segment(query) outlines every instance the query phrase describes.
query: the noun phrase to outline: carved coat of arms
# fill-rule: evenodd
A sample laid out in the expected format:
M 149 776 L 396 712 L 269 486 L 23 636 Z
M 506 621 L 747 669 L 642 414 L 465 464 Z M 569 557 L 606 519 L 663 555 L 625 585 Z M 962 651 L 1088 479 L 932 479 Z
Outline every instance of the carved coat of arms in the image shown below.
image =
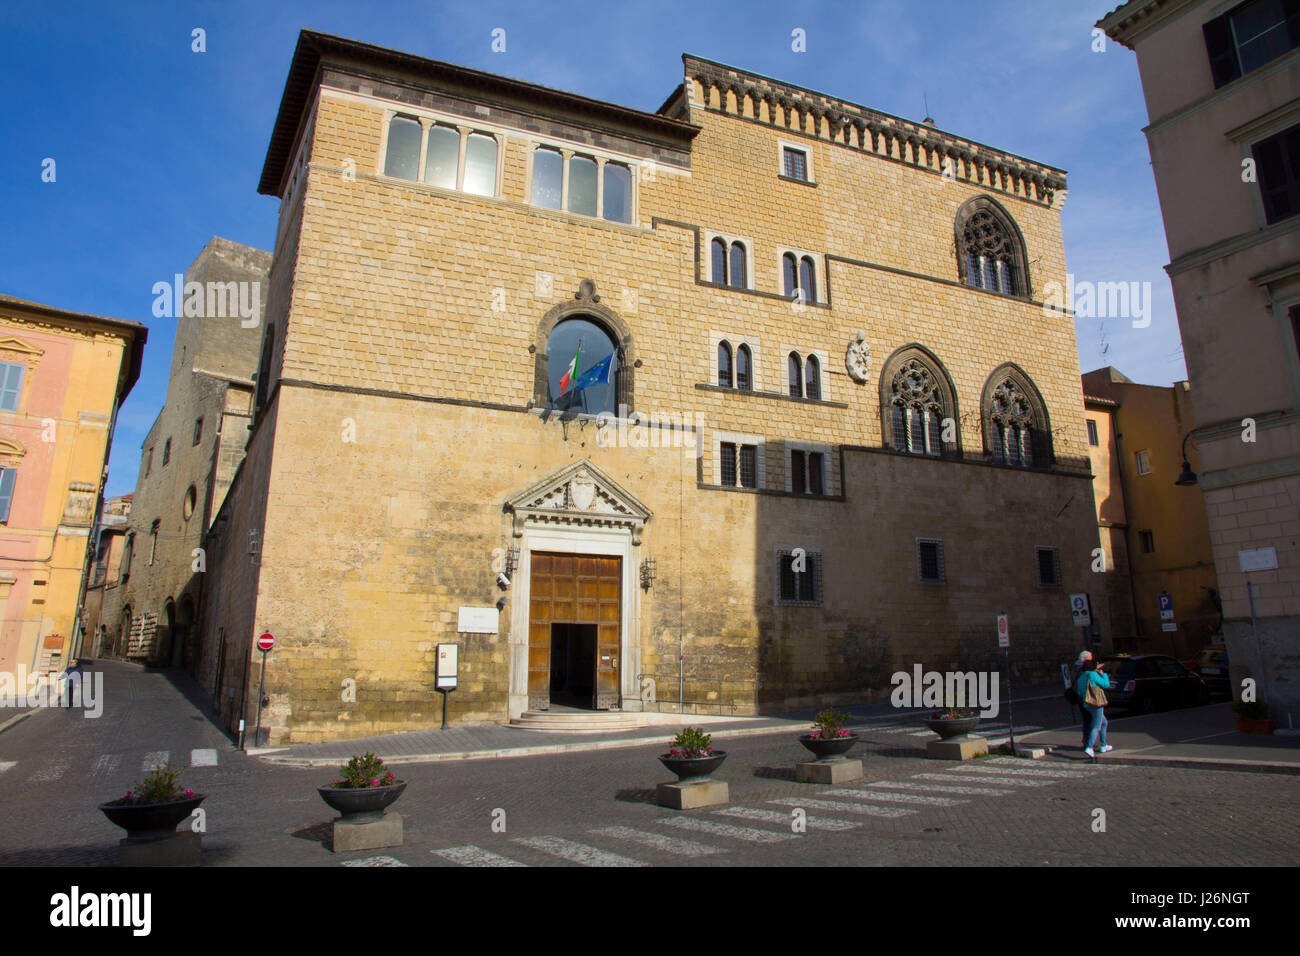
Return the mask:
M 596 487 L 594 479 L 588 475 L 580 475 L 572 478 L 569 484 L 570 497 L 574 507 L 578 510 L 585 511 L 590 509 L 595 499 Z
M 845 361 L 846 370 L 851 378 L 858 383 L 865 383 L 871 375 L 871 352 L 870 347 L 865 340 L 865 332 L 860 330 L 854 339 L 849 342 L 846 352 Z

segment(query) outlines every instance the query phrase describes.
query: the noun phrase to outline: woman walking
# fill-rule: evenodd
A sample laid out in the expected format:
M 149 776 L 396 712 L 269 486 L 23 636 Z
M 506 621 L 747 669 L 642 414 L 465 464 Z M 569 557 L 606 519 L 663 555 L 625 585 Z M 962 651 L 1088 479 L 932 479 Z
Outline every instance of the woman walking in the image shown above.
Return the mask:
M 1088 739 L 1084 752 L 1091 759 L 1096 760 L 1096 753 L 1094 749 L 1100 740 L 1100 753 L 1106 753 L 1114 748 L 1107 743 L 1106 731 L 1107 721 L 1104 708 L 1107 702 L 1104 690 L 1110 687 L 1109 677 L 1104 672 L 1104 665 L 1088 661 L 1076 682 L 1076 690 L 1090 719 Z

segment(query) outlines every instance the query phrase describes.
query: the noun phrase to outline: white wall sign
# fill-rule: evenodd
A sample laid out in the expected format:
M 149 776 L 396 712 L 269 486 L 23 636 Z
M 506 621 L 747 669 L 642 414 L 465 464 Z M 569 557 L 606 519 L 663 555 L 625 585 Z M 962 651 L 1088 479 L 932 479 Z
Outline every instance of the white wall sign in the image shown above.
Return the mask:
M 1272 547 L 1242 550 L 1238 552 L 1240 568 L 1242 572 L 1273 570 L 1278 568 L 1276 550 Z
M 477 607 L 461 606 L 459 610 L 457 631 L 463 633 L 489 633 L 494 634 L 498 633 L 499 612 L 496 607 Z

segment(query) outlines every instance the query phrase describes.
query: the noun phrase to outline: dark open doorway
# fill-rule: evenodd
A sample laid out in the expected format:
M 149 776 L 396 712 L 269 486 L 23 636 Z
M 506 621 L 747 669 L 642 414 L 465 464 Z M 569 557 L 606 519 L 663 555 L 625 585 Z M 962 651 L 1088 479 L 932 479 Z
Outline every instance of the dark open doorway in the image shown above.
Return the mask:
M 595 669 L 597 626 L 593 624 L 581 624 L 552 622 L 551 627 L 550 697 L 552 706 L 594 709 Z

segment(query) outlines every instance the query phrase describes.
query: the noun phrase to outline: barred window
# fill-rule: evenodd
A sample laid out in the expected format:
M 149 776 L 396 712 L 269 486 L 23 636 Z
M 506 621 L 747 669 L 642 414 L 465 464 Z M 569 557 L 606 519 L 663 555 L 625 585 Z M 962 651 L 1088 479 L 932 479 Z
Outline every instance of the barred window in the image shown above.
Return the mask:
M 791 450 L 791 459 L 790 466 L 791 470 L 792 490 L 794 494 L 803 494 L 807 492 L 806 481 L 806 475 L 807 469 L 806 454 L 803 450 Z
M 1036 557 L 1039 587 L 1055 587 L 1060 585 L 1059 550 L 1052 547 L 1037 547 L 1036 552 Z
M 943 553 L 943 541 L 938 539 L 924 539 L 916 538 L 918 578 L 919 582 L 943 582 L 945 578 L 945 571 Z
M 821 553 L 800 548 L 802 553 L 797 555 L 791 550 L 781 550 L 778 556 L 778 591 L 776 603 L 780 605 L 819 605 L 823 603 Z
M 803 397 L 802 362 L 798 353 L 791 352 L 788 359 L 789 394 L 793 397 Z
M 731 487 L 736 486 L 737 468 L 736 443 L 724 442 L 720 444 L 721 472 L 721 482 L 724 486 Z
M 727 263 L 728 259 L 726 243 L 723 239 L 716 237 L 710 242 L 711 252 L 711 282 L 722 284 L 727 283 Z
M 757 470 L 756 445 L 741 445 L 739 451 L 740 486 L 748 488 L 757 488 Z
M 790 147 L 783 147 L 783 172 L 786 177 L 808 182 L 807 167 L 807 155 L 805 151 Z
M 752 360 L 750 348 L 743 344 L 737 347 L 736 356 L 736 388 L 751 390 L 753 386 L 752 369 Z
M 820 400 L 821 396 L 820 383 L 820 363 L 815 355 L 809 355 L 805 364 L 805 398 Z
M 744 245 L 738 241 L 731 244 L 730 255 L 730 268 L 729 285 L 736 288 L 747 288 L 746 250 Z
M 733 381 L 732 351 L 728 342 L 724 340 L 718 344 L 718 378 L 717 385 L 725 387 L 732 387 Z

